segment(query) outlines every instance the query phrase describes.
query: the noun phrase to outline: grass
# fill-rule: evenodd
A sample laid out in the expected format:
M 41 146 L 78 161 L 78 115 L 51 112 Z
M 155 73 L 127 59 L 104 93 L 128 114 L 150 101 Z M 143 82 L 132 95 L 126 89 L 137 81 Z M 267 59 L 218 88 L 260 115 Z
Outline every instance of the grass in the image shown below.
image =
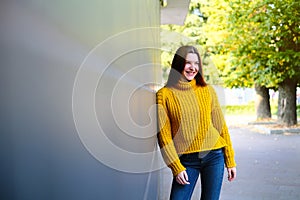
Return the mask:
M 254 102 L 250 102 L 249 104 L 245 105 L 228 105 L 223 107 L 224 113 L 226 113 L 226 115 L 254 115 L 256 114 L 255 110 L 255 106 Z M 273 104 L 269 105 L 271 106 L 271 114 L 273 115 L 277 115 L 278 105 L 273 103 Z M 300 118 L 300 105 L 297 105 L 297 117 Z
M 255 115 L 255 109 L 254 105 L 228 105 L 226 106 L 225 107 L 225 111 L 226 115 Z

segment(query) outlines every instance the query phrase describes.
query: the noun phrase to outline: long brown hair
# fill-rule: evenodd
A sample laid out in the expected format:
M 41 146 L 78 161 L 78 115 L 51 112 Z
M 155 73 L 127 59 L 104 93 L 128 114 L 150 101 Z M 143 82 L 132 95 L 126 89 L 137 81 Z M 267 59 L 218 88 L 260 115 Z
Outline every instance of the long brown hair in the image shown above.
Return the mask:
M 180 79 L 182 75 L 181 73 L 183 72 L 186 62 L 186 57 L 188 53 L 193 53 L 197 55 L 199 60 L 199 70 L 195 77 L 196 81 L 196 84 L 200 86 L 206 86 L 207 84 L 204 79 L 203 75 L 203 71 L 202 64 L 199 52 L 198 51 L 195 47 L 191 46 L 182 46 L 180 47 L 179 47 L 174 56 L 172 61 L 171 68 L 166 86 L 169 87 L 176 85 Z

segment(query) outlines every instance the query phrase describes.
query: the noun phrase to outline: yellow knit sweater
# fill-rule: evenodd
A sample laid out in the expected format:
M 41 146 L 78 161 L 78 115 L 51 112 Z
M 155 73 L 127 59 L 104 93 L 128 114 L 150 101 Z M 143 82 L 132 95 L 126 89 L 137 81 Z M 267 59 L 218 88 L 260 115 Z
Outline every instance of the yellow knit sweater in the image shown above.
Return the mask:
M 197 86 L 195 79 L 190 82 L 183 81 L 179 81 L 177 85 L 173 87 L 163 87 L 157 92 L 158 116 L 158 140 L 164 160 L 171 170 L 174 176 L 175 176 L 186 169 L 180 162 L 179 157 L 180 154 L 185 154 L 216 149 L 224 147 L 224 155 L 226 167 L 235 167 L 234 152 L 227 126 L 224 119 L 221 108 L 219 104 L 217 96 L 212 86 L 204 86 L 206 87 Z

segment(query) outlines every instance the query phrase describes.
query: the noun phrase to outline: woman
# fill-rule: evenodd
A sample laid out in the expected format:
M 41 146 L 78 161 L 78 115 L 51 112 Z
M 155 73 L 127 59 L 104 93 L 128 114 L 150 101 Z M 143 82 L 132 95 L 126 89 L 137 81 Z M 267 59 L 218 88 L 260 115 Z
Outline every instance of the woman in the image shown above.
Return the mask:
M 236 174 L 236 164 L 234 158 L 234 152 L 229 134 L 216 93 L 212 87 L 207 85 L 203 77 L 203 73 L 200 56 L 196 48 L 192 46 L 182 46 L 177 51 L 173 59 L 170 72 L 166 86 L 162 88 L 157 92 L 158 115 L 158 140 L 164 160 L 173 173 L 173 179 L 170 199 L 175 200 L 186 200 L 191 198 L 195 186 L 200 173 L 201 181 L 201 200 L 215 200 L 219 199 L 224 172 L 224 165 L 226 165 L 229 181 L 235 180 Z

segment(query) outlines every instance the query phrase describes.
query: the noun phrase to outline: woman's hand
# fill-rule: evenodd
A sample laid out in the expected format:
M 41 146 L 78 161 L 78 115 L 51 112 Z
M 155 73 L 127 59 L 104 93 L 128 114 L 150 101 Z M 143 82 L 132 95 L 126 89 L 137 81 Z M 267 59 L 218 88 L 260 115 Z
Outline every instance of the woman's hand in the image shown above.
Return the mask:
M 228 181 L 232 181 L 236 178 L 237 170 L 236 172 L 236 167 L 232 167 L 234 168 L 227 168 L 228 176 Z
M 180 172 L 176 177 L 176 181 L 180 184 L 183 185 L 190 184 L 188 181 L 188 176 L 186 171 L 184 171 Z

